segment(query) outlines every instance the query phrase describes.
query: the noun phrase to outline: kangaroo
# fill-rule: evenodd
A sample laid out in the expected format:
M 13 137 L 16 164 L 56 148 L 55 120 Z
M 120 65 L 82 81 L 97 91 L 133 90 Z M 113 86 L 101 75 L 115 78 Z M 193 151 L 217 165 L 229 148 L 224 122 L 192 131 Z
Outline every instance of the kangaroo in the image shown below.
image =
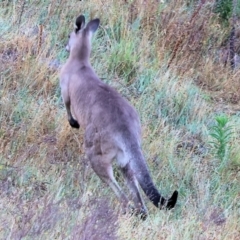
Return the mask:
M 74 128 L 82 127 L 85 131 L 84 138 L 85 153 L 95 173 L 99 176 L 101 180 L 110 186 L 126 210 L 129 204 L 129 200 L 118 184 L 114 177 L 112 164 L 115 160 L 121 171 L 131 193 L 135 211 L 145 219 L 147 215 L 147 209 L 140 194 L 138 184 L 139 183 L 144 192 L 150 200 L 156 207 L 170 209 L 174 207 L 176 203 L 178 195 L 177 191 L 174 192 L 170 199 L 166 200 L 159 192 L 152 181 L 148 168 L 141 149 L 141 129 L 139 117 L 135 109 L 118 92 L 108 85 L 101 81 L 90 64 L 91 40 L 94 33 L 98 28 L 100 23 L 99 19 L 92 20 L 85 25 L 85 17 L 81 14 L 76 20 L 75 30 L 70 34 L 66 50 L 70 53 L 68 59 L 62 68 L 60 74 L 60 83 L 62 96 L 67 112 L 69 124 Z

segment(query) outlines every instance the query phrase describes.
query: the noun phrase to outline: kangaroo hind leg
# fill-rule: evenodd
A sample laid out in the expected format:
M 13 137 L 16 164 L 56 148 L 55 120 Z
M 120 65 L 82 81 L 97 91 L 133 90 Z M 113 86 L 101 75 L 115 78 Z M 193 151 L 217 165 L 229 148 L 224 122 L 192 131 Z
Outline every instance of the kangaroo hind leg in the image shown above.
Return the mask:
M 121 204 L 122 204 L 124 211 L 126 212 L 129 200 L 128 199 L 125 194 L 120 187 L 117 182 L 114 176 L 112 167 L 111 163 L 106 163 L 106 159 L 104 159 L 104 155 L 98 155 L 96 156 L 95 156 L 90 159 L 92 167 L 95 172 L 100 178 L 101 180 L 107 184 L 113 190 Z
M 147 209 L 143 201 L 139 191 L 137 179 L 136 178 L 134 172 L 131 167 L 129 162 L 128 162 L 126 166 L 121 168 L 123 175 L 129 189 L 130 189 L 134 204 L 135 208 L 137 214 L 141 215 L 141 217 L 144 221 L 146 219 L 147 215 Z
M 69 124 L 72 125 L 70 126 L 74 128 L 78 128 L 80 127 L 78 122 L 74 119 L 71 113 L 71 107 L 70 109 L 71 104 L 69 95 L 68 91 L 68 87 L 67 89 L 66 86 L 61 86 L 61 92 L 62 96 L 67 112 Z

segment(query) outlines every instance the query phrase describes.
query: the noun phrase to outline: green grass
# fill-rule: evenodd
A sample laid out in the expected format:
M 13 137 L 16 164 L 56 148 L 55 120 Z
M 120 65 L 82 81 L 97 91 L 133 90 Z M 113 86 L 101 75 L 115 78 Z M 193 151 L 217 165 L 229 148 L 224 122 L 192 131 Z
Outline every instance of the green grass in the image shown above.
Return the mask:
M 240 230 L 239 195 L 240 191 L 239 110 L 231 101 L 229 96 L 233 96 L 238 87 L 236 79 L 239 71 L 232 73 L 220 62 L 216 62 L 216 54 L 220 45 L 213 43 L 214 39 L 223 39 L 227 30 L 218 26 L 214 14 L 211 19 L 203 19 L 205 10 L 208 14 L 208 6 L 203 6 L 199 15 L 197 15 L 191 28 L 187 27 L 186 22 L 195 10 L 196 1 L 169 1 L 161 4 L 150 0 L 146 6 L 139 1 L 120 1 L 112 3 L 111 1 L 66 1 L 48 0 L 46 1 L 26 1 L 24 9 L 21 1 L 1 1 L 0 7 L 0 157 L 0 239 L 169 239 L 238 239 Z M 100 78 L 115 88 L 136 107 L 141 119 L 142 127 L 142 147 L 154 182 L 164 196 L 169 197 L 173 190 L 179 190 L 179 200 L 174 210 L 168 212 L 157 209 L 143 196 L 149 211 L 149 218 L 143 222 L 137 217 L 122 214 L 120 205 L 113 192 L 99 180 L 84 157 L 83 140 L 83 131 L 74 130 L 68 125 L 67 118 L 60 94 L 58 75 L 60 67 L 66 60 L 68 55 L 65 51 L 65 44 L 79 10 L 89 18 L 100 17 L 101 25 L 93 40 L 91 61 Z M 227 155 L 227 163 L 222 167 L 216 152 L 220 149 L 218 145 L 212 148 L 210 131 L 215 115 L 227 115 L 231 129 L 231 136 L 226 143 L 231 149 Z M 196 37 L 192 42 L 183 35 L 184 31 L 201 34 L 195 26 L 201 25 L 204 20 L 204 36 L 198 38 L 205 40 L 200 49 L 193 45 L 201 44 Z M 183 39 L 168 70 L 166 67 L 171 59 L 174 47 Z

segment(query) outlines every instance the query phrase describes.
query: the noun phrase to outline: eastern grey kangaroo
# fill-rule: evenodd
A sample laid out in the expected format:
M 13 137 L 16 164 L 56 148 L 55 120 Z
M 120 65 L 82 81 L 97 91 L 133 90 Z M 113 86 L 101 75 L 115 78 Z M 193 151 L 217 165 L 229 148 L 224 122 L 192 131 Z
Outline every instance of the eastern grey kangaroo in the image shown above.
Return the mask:
M 170 209 L 174 207 L 179 193 L 176 190 L 168 201 L 159 193 L 152 180 L 145 160 L 141 150 L 141 129 L 139 117 L 135 109 L 115 90 L 100 80 L 90 63 L 91 41 L 92 36 L 99 26 L 100 20 L 96 19 L 92 20 L 85 26 L 85 17 L 81 14 L 76 20 L 75 30 L 69 35 L 69 39 L 66 48 L 70 53 L 69 57 L 65 64 L 62 68 L 60 74 L 60 80 L 61 92 L 66 108 L 69 122 L 72 127 L 77 128 L 82 127 L 85 131 L 84 142 L 86 155 L 90 162 L 93 169 L 103 182 L 107 183 L 115 193 L 125 209 L 128 207 L 129 201 L 124 192 L 122 191 L 114 177 L 112 165 L 115 160 L 120 168 L 130 190 L 136 213 L 141 215 L 144 219 L 147 215 L 147 210 L 140 194 L 138 184 L 139 183 L 144 192 L 156 207 Z

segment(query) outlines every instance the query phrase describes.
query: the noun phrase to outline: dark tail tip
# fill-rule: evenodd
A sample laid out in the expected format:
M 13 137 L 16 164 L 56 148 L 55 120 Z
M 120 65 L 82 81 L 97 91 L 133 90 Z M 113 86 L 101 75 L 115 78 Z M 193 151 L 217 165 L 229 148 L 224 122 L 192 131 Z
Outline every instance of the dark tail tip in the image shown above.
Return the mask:
M 77 122 L 78 121 L 72 118 L 69 120 L 69 125 L 70 123 L 71 127 L 79 129 L 80 127 L 79 123 Z
M 174 208 L 175 205 L 177 201 L 178 195 L 178 191 L 174 191 L 174 192 L 171 197 L 172 198 L 169 198 L 167 202 L 166 209 L 170 210 L 170 209 Z

